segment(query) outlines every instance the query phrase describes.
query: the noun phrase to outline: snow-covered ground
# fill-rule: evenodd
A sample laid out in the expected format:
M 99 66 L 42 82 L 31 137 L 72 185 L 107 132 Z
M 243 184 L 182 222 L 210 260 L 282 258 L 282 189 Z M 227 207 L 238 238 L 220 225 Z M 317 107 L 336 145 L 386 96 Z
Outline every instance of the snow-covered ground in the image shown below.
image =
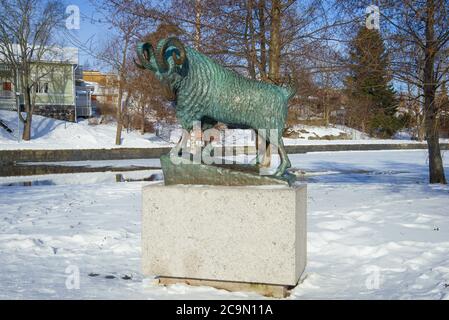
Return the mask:
M 28 141 L 18 141 L 17 116 L 15 112 L 0 110 L 0 117 L 13 132 L 9 133 L 0 127 L 0 150 L 35 149 L 97 149 L 126 148 L 140 148 L 171 147 L 179 138 L 182 132 L 174 126 L 169 131 L 162 134 L 162 138 L 153 134 L 142 135 L 136 131 L 127 132 L 124 130 L 122 134 L 122 146 L 115 146 L 115 140 L 116 128 L 115 124 L 89 125 L 87 120 L 76 123 L 67 122 L 34 115 L 32 123 L 32 139 Z M 300 136 L 293 138 L 284 138 L 284 145 L 363 144 L 386 144 L 423 143 L 414 141 L 369 139 L 369 137 L 359 131 L 343 126 L 335 126 L 325 127 L 298 125 L 295 129 Z M 255 145 L 255 135 L 249 130 L 228 130 L 221 141 L 216 141 L 217 145 L 224 143 L 229 146 Z M 345 134 L 347 139 L 325 140 L 315 140 L 324 137 L 340 137 Z M 441 142 L 448 142 L 447 138 Z
M 427 153 L 423 151 L 373 151 L 369 152 L 332 152 L 290 155 L 294 167 L 305 172 L 308 180 L 308 263 L 300 283 L 293 291 L 290 299 L 330 298 L 379 299 L 449 299 L 449 188 L 445 186 L 431 186 L 427 184 Z M 215 298 L 220 299 L 250 299 L 263 297 L 243 292 L 232 293 L 207 287 L 191 287 L 184 285 L 156 286 L 152 277 L 144 277 L 140 272 L 140 222 L 141 188 L 149 182 L 116 183 L 112 177 L 117 173 L 80 174 L 41 176 L 54 184 L 29 187 L 18 186 L 0 187 L 0 298 L 12 299 L 23 298 L 88 298 L 187 299 Z M 70 289 L 71 280 L 78 270 L 80 275 L 79 289 Z M 0 185 L 16 181 L 24 178 L 0 178 Z M 446 171 L 449 156 L 445 154 Z
M 319 126 L 312 126 L 308 125 L 298 124 L 287 130 L 288 133 L 294 136 L 299 139 L 311 140 L 323 138 L 327 138 L 327 140 L 335 139 L 358 140 L 362 140 L 371 139 L 368 135 L 358 130 L 341 125 Z
M 0 110 L 0 117 L 13 132 L 9 134 L 7 131 L 0 128 L 0 150 L 25 149 L 93 149 L 106 148 L 104 149 L 116 148 L 115 142 L 116 124 L 93 125 L 89 125 L 87 119 L 76 123 L 62 121 L 36 115 L 33 116 L 32 125 L 32 139 L 29 141 L 22 141 L 18 142 L 17 119 L 17 112 Z M 122 145 L 118 147 L 139 148 L 162 147 L 170 145 L 153 134 L 148 134 L 142 135 L 136 131 L 128 132 L 123 129 L 122 136 Z M 23 132 L 22 125 L 19 132 Z

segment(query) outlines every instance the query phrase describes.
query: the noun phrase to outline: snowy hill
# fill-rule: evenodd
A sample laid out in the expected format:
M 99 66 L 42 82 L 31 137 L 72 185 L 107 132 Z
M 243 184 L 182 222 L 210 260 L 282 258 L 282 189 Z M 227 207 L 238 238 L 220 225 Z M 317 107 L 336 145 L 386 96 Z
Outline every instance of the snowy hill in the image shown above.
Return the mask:
M 313 126 L 298 124 L 286 130 L 286 136 L 290 138 L 308 140 L 360 140 L 371 139 L 368 135 L 358 130 L 341 125 L 319 126 Z
M 136 148 L 147 148 L 167 146 L 167 143 L 153 134 L 148 134 L 142 135 L 136 131 L 127 133 L 125 129 L 122 133 L 122 146 L 115 146 L 115 140 L 116 128 L 115 124 L 93 125 L 89 125 L 87 120 L 74 123 L 57 120 L 36 115 L 33 116 L 32 125 L 32 137 L 31 141 L 22 141 L 18 142 L 17 125 L 17 113 L 9 111 L 0 110 L 0 119 L 14 132 L 10 133 L 0 127 L 0 149 L 6 150 L 17 149 L 87 149 L 127 147 Z M 19 133 L 23 132 L 22 126 Z
M 0 110 L 0 119 L 8 128 L 12 129 L 12 133 L 7 132 L 4 128 L 0 126 L 0 150 L 35 149 L 100 149 L 123 148 L 143 148 L 170 147 L 178 140 L 182 132 L 179 126 L 175 125 L 162 128 L 159 136 L 150 133 L 142 135 L 137 131 L 126 132 L 126 129 L 122 133 L 122 146 L 115 145 L 116 124 L 110 124 L 90 125 L 86 119 L 76 123 L 72 123 L 34 115 L 32 123 L 32 141 L 18 141 L 17 124 L 17 116 L 16 112 Z M 390 140 L 371 139 L 364 133 L 348 127 L 335 125 L 326 127 L 320 126 L 297 125 L 288 131 L 284 141 L 285 145 L 371 144 L 404 144 L 404 139 Z M 224 143 L 229 146 L 255 145 L 255 134 L 250 130 L 235 129 L 237 130 L 227 130 L 220 142 L 215 142 L 216 146 Z M 407 143 L 421 143 L 416 141 L 407 141 Z M 21 126 L 20 133 L 24 130 Z

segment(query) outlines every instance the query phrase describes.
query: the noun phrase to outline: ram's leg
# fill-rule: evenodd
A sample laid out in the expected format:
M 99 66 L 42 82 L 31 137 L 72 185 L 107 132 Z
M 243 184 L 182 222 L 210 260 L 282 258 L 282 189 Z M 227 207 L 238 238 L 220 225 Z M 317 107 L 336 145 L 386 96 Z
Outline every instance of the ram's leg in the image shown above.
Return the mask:
M 204 117 L 201 121 L 202 127 L 201 125 L 202 135 L 204 135 L 204 131 L 205 132 L 214 128 L 214 127 L 218 122 L 213 119 L 208 117 Z M 208 139 L 204 140 L 204 148 L 205 148 L 212 142 L 210 139 L 211 138 L 219 140 L 219 136 L 218 139 L 215 135 L 211 135 L 213 136 L 208 137 Z
M 180 156 L 182 155 L 182 151 L 185 147 L 186 149 L 188 138 L 189 140 L 190 135 L 188 131 L 183 129 L 182 134 L 177 144 L 171 149 L 170 153 L 175 154 L 178 156 Z
M 287 152 L 285 151 L 286 156 L 286 160 L 287 164 L 286 168 L 291 168 L 292 166 L 288 156 Z M 285 150 L 285 146 L 284 149 Z
M 270 167 L 271 163 L 271 143 L 267 141 L 266 146 L 265 153 L 264 153 L 262 161 L 261 166 L 266 168 Z
M 256 139 L 255 143 L 256 147 L 256 153 L 255 164 L 258 165 L 260 164 L 260 159 L 259 155 L 260 151 L 260 140 L 258 132 L 256 130 Z
M 285 150 L 284 143 L 283 145 L 282 137 L 280 137 L 278 141 L 278 147 L 281 160 L 281 164 L 280 165 L 277 169 L 275 173 L 275 176 L 282 176 L 286 172 L 287 168 L 291 167 L 291 164 L 287 154 Z
M 265 131 L 256 131 L 256 145 L 257 149 L 256 158 L 256 165 L 260 165 L 262 167 L 270 167 L 271 161 L 271 146 L 269 140 L 265 137 L 266 135 Z
M 256 165 L 260 165 L 263 160 L 265 153 L 263 149 L 267 147 L 266 146 L 265 138 L 263 138 L 260 134 L 258 130 L 256 130 L 256 158 L 255 163 Z
M 282 136 L 280 142 L 285 153 L 286 163 L 287 163 L 286 168 L 291 168 L 292 166 L 287 153 L 285 150 L 285 147 L 283 143 Z

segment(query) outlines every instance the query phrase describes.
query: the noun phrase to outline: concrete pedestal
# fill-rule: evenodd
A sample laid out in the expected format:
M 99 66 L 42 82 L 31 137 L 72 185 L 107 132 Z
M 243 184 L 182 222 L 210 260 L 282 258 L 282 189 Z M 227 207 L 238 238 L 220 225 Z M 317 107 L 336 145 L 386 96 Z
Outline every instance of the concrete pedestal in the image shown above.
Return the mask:
M 186 185 L 177 185 L 167 186 L 157 183 L 143 188 L 142 229 L 142 254 L 143 274 L 154 275 L 164 278 L 177 278 L 259 284 L 290 287 L 296 285 L 306 265 L 306 186 L 245 186 L 241 187 Z

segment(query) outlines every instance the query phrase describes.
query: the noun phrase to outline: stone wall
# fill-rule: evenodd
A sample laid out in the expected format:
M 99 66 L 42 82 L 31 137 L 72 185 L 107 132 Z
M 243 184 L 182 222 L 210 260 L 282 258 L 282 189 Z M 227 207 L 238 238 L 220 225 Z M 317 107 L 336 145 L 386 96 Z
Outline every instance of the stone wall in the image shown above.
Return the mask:
M 75 122 L 75 105 L 63 105 L 65 106 L 57 105 L 36 105 L 33 114 L 47 117 L 65 121 Z M 24 111 L 24 107 L 25 106 L 21 105 L 21 110 Z
M 69 161 L 102 160 L 139 159 L 155 159 L 170 152 L 171 147 L 145 148 L 125 148 L 121 147 L 112 149 L 86 149 L 78 150 L 74 149 L 60 150 L 0 150 L 0 166 L 2 163 L 23 162 Z M 287 153 L 292 154 L 312 152 L 339 151 L 357 151 L 380 150 L 422 150 L 427 149 L 427 143 L 422 143 L 381 144 L 361 144 L 363 145 L 351 144 L 319 145 L 297 145 L 285 146 Z M 236 148 L 232 153 L 237 154 L 246 153 L 255 154 L 255 148 L 241 147 L 243 148 Z M 449 143 L 440 143 L 441 150 L 449 150 Z M 221 154 L 230 154 L 232 152 L 221 150 Z

